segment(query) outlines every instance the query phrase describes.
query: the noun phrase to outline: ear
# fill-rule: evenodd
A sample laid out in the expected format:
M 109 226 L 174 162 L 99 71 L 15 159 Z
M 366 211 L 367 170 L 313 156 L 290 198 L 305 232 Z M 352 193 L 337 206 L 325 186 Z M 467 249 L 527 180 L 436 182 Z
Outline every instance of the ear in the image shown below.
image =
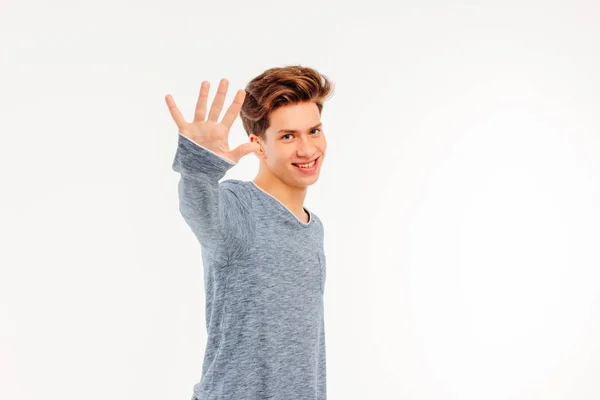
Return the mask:
M 256 157 L 260 160 L 265 158 L 264 155 L 261 139 L 255 134 L 251 134 L 250 137 L 250 142 L 255 142 L 259 144 L 260 146 L 260 150 L 255 152 L 254 153 Z

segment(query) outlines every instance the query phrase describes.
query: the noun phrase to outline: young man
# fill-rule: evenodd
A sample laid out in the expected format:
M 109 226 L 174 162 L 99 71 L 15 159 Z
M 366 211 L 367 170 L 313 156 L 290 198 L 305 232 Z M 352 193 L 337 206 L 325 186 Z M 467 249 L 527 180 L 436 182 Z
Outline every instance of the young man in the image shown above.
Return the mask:
M 177 150 L 172 168 L 181 175 L 178 187 L 180 212 L 200 243 L 205 275 L 207 343 L 200 382 L 195 385 L 192 400 L 326 400 L 326 361 L 323 299 L 326 271 L 322 223 L 316 214 L 303 206 L 308 186 L 317 182 L 327 145 L 320 119 L 324 100 L 334 92 L 329 80 L 312 69 L 299 66 L 268 69 L 252 80 L 244 90 L 239 90 L 221 122 L 217 122 L 223 106 L 229 82 L 222 78 L 208 115 L 206 111 L 209 83 L 203 82 L 192 123 L 185 121 L 170 95 L 166 96 L 167 105 L 179 130 Z M 260 161 L 260 168 L 254 181 L 220 180 L 243 156 L 254 152 Z M 250 141 L 230 150 L 227 142 L 230 129 L 239 112 Z

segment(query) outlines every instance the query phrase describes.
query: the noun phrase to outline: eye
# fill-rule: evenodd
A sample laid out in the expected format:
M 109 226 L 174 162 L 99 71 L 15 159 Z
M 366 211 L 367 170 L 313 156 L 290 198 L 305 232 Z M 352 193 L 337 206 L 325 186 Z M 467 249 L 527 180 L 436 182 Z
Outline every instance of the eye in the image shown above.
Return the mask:
M 284 139 L 284 141 L 287 136 L 292 136 L 292 134 L 286 134 L 282 136 L 281 135 L 281 139 Z M 315 131 L 319 131 L 320 133 L 321 129 L 317 128 L 315 128 L 311 130 L 311 132 Z

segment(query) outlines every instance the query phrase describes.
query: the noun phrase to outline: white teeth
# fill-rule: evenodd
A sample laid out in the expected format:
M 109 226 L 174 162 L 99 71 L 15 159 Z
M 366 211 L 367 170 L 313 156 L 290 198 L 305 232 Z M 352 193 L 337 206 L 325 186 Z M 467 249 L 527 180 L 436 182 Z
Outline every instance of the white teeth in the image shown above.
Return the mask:
M 294 164 L 297 166 L 303 168 L 309 168 L 313 166 L 314 166 L 316 160 L 314 160 L 310 163 L 306 164 Z

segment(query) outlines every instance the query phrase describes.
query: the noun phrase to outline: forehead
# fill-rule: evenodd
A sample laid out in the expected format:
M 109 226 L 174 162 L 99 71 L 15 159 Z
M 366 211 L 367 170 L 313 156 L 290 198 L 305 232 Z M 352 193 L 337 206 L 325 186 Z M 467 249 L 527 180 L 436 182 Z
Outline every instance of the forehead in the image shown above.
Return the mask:
M 281 129 L 305 131 L 312 127 L 320 122 L 320 114 L 317 105 L 313 102 L 303 102 L 303 103 L 288 105 L 280 107 L 270 113 L 270 125 L 269 129 L 276 132 Z

